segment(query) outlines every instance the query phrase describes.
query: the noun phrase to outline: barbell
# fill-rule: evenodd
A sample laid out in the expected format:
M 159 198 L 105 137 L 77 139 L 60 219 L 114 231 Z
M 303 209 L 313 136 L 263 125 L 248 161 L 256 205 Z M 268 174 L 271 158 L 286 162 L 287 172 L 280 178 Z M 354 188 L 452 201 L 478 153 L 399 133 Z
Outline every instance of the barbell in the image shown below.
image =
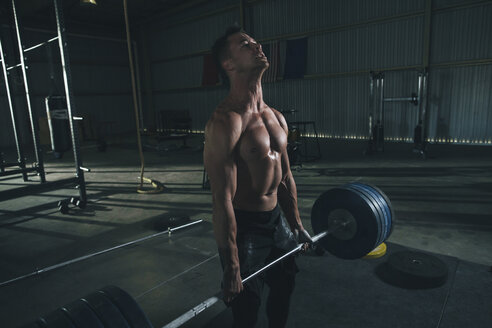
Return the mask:
M 311 224 L 315 234 L 312 238 L 314 242 L 318 242 L 322 247 L 335 256 L 344 259 L 355 259 L 363 257 L 387 239 L 392 232 L 394 215 L 389 199 L 382 191 L 373 185 L 358 182 L 354 182 L 325 191 L 314 203 L 311 213 Z M 123 314 L 125 318 L 138 317 L 143 325 L 138 327 L 152 327 L 148 320 L 142 319 L 143 312 L 136 302 L 128 295 L 111 287 L 111 291 L 107 289 L 98 292 L 98 297 L 93 296 L 95 302 L 102 302 L 101 297 L 105 295 L 104 302 L 111 298 L 109 294 L 116 292 L 126 300 Z M 205 310 L 221 300 L 222 290 L 213 296 L 200 303 L 163 327 L 164 328 L 172 328 L 179 327 Z M 245 283 L 286 258 L 301 251 L 303 244 L 298 244 L 297 246 L 283 255 L 242 280 Z M 84 302 L 78 302 L 82 307 L 92 302 L 85 297 Z M 53 325 L 44 325 L 44 327 L 62 327 L 54 322 Z M 62 313 L 66 316 L 68 312 L 64 306 Z M 54 316 L 50 315 L 50 320 L 54 320 Z M 78 318 L 71 318 L 73 323 Z M 78 313 L 74 309 L 72 313 Z
M 324 192 L 314 203 L 311 214 L 311 223 L 315 236 L 312 237 L 313 243 L 319 242 L 323 248 L 335 256 L 344 259 L 355 259 L 363 257 L 387 239 L 392 231 L 392 222 L 394 215 L 389 199 L 380 189 L 374 186 L 358 182 L 353 182 Z M 176 328 L 182 325 L 216 303 L 221 300 L 221 291 L 207 299 L 164 326 L 162 328 Z M 298 244 L 296 247 L 266 265 L 242 280 L 243 284 L 260 274 L 284 259 L 301 251 L 303 244 Z

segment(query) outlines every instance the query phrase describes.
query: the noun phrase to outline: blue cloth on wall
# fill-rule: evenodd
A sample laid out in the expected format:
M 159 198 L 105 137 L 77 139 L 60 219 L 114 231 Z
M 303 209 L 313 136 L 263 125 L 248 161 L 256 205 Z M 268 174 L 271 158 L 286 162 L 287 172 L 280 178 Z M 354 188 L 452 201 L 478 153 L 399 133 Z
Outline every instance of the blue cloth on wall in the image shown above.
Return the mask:
M 307 37 L 304 38 L 292 40 L 287 40 L 286 49 L 286 58 L 284 75 L 284 79 L 303 78 L 304 74 L 305 75 L 307 63 L 307 42 L 308 40 Z

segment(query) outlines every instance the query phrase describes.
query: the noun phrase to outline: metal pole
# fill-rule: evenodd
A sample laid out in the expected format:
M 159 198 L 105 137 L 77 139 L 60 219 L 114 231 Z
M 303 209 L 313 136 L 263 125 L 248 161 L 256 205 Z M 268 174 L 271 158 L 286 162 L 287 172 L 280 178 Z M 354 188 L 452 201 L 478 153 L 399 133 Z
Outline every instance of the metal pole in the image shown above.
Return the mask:
M 376 75 L 375 78 L 376 78 L 376 82 L 374 98 L 374 109 L 375 113 L 374 114 L 374 118 L 376 122 L 376 124 L 380 117 L 379 110 L 380 110 L 379 106 L 380 84 L 379 75 Z
M 201 219 L 178 227 L 173 228 L 169 228 L 168 230 L 157 233 L 144 237 L 125 243 L 106 249 L 89 254 L 79 257 L 63 262 L 50 266 L 38 270 L 25 275 L 14 278 L 0 283 L 0 287 L 10 284 L 14 282 L 34 276 L 44 273 L 75 263 L 109 252 L 131 245 L 148 240 L 161 235 L 167 234 L 170 236 L 172 232 L 184 228 L 203 222 Z
M 369 75 L 370 79 L 370 84 L 369 105 L 369 112 L 370 116 L 374 115 L 374 73 L 372 72 L 371 71 Z M 370 129 L 369 134 L 371 134 L 371 126 Z
M 417 101 L 419 106 L 418 119 L 417 121 L 419 122 L 421 118 L 422 100 L 422 87 L 423 73 L 419 73 L 418 76 L 418 86 L 417 97 Z
M 73 118 L 75 111 L 75 106 L 73 101 L 71 69 L 69 63 L 69 59 L 67 45 L 62 7 L 59 2 L 61 0 L 54 0 L 54 5 L 60 54 L 64 82 L 65 92 L 69 122 L 71 133 L 76 175 L 79 185 L 78 187 L 81 201 L 87 201 L 84 173 L 82 169 L 82 160 L 80 154 L 78 133 L 78 129 L 74 123 Z
M 19 51 L 19 55 L 21 63 L 22 73 L 24 84 L 25 91 L 26 95 L 26 104 L 28 109 L 31 126 L 33 142 L 34 149 L 38 171 L 42 184 L 46 181 L 43 161 L 42 154 L 39 146 L 37 133 L 38 131 L 38 123 L 35 119 L 31 104 L 30 95 L 27 76 L 26 70 L 27 68 L 25 64 L 24 49 L 22 44 L 18 19 L 15 4 L 15 0 L 12 0 L 12 6 L 14 17 L 16 31 Z
M 432 7 L 432 0 L 426 0 L 425 3 L 424 25 L 423 46 L 423 67 L 425 68 L 429 67 L 430 53 L 431 49 L 430 45 L 431 37 L 431 29 Z
M 168 228 L 167 232 L 168 232 L 169 236 L 170 235 L 174 232 L 181 229 L 186 228 L 190 226 L 192 226 L 203 221 L 204 220 L 199 219 L 199 220 L 188 223 L 177 227 L 172 228 Z
M 427 128 L 426 110 L 427 104 L 427 85 L 428 71 L 430 66 L 431 48 L 432 22 L 432 0 L 426 0 L 425 7 L 424 25 L 423 48 L 423 65 L 424 69 L 423 78 L 422 112 L 420 120 L 422 121 L 421 138 L 423 147 L 425 144 L 425 139 Z M 425 153 L 425 148 L 423 150 Z
M 412 102 L 416 99 L 413 97 L 394 97 L 390 98 L 383 98 L 384 102 Z
M 14 106 L 10 90 L 10 86 L 7 69 L 6 68 L 7 66 L 2 44 L 0 39 L 0 55 L 2 63 L 2 69 L 5 83 L 6 93 L 10 111 L 12 124 L 16 146 L 17 152 L 17 161 L 18 161 L 17 165 L 23 170 L 25 169 L 25 162 L 23 150 L 21 143 L 20 137 L 17 128 L 17 119 L 16 121 Z M 27 176 L 27 172 L 22 172 L 24 182 L 28 180 Z
M 23 65 L 21 64 L 15 64 L 17 65 L 10 66 L 5 69 L 8 71 L 9 71 L 15 68 L 20 67 Z
M 216 303 L 221 300 L 221 291 L 213 296 L 207 299 L 164 326 L 161 328 L 175 328 L 179 327 L 202 312 Z M 258 270 L 242 280 L 243 285 L 245 283 L 284 259 L 300 251 L 304 244 L 299 244 L 293 249 Z M 312 237 L 313 243 L 317 242 L 322 238 L 329 234 L 330 234 L 344 226 L 344 224 L 340 224 L 332 229 L 324 231 Z
M 59 37 L 55 37 L 51 39 L 50 39 L 47 41 L 34 46 L 26 49 L 23 51 L 26 52 L 33 50 L 37 48 L 48 44 L 52 42 L 57 40 L 58 38 Z
M 302 248 L 304 244 L 300 243 L 302 244 L 299 244 L 293 249 L 276 259 L 245 278 L 242 282 L 245 283 L 258 275 L 263 272 L 267 270 L 274 265 L 286 258 L 300 251 Z M 315 243 L 320 239 L 333 232 L 339 229 L 339 227 L 338 227 L 334 229 L 329 231 L 329 230 L 324 231 L 312 237 L 313 243 Z
M 384 152 L 384 73 L 380 73 L 380 124 L 378 130 L 378 151 L 379 149 Z
M 428 72 L 426 69 L 423 74 L 422 87 L 422 110 L 421 117 L 422 125 L 421 140 L 424 145 L 426 141 L 425 138 L 427 134 L 427 105 L 428 83 Z
M 140 121 L 140 130 L 143 131 L 145 126 L 144 122 L 143 111 L 142 99 L 141 84 L 140 76 L 138 51 L 136 50 L 138 49 L 137 44 L 134 40 L 132 43 L 132 48 L 134 53 L 135 59 L 135 68 L 136 80 L 136 84 L 138 99 L 139 117 L 140 115 L 139 123 Z
M 371 154 L 374 149 L 375 144 L 374 146 L 375 137 L 373 134 L 373 118 L 375 113 L 374 112 L 374 83 L 375 73 L 371 71 L 369 74 L 370 83 L 369 84 L 370 89 L 369 98 L 369 109 L 368 130 L 368 144 L 366 152 L 367 154 Z
M 135 119 L 137 135 L 137 142 L 138 146 L 141 165 L 140 184 L 139 189 L 141 189 L 143 185 L 143 177 L 145 165 L 145 159 L 143 153 L 141 138 L 141 134 L 138 108 L 136 86 L 136 82 L 135 80 L 133 56 L 131 46 L 131 39 L 129 23 L 128 14 L 127 0 L 123 0 L 124 13 L 126 34 L 127 40 L 127 44 L 129 60 L 129 65 L 131 82 L 132 90 L 133 102 L 135 115 Z
M 384 117 L 384 75 L 385 74 L 381 73 L 380 78 L 380 114 L 379 118 L 380 120 L 380 124 L 383 125 Z

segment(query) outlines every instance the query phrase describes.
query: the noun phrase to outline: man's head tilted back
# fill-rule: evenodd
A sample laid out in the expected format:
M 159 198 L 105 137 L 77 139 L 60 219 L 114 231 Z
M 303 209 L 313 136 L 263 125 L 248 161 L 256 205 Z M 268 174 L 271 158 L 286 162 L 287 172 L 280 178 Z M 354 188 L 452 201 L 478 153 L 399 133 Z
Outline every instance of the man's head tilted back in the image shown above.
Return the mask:
M 238 33 L 245 32 L 238 26 L 235 25 L 230 27 L 226 30 L 225 34 L 218 38 L 215 42 L 212 48 L 212 52 L 214 60 L 222 80 L 227 86 L 229 83 L 229 79 L 223 67 L 222 66 L 222 62 L 230 56 L 229 47 L 229 42 L 228 38 L 232 35 Z

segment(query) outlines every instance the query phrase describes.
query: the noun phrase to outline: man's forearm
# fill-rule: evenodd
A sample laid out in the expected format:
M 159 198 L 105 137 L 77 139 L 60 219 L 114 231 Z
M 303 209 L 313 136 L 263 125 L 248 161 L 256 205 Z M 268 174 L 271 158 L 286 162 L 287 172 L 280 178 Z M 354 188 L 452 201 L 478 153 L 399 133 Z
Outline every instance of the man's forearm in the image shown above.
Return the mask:
M 300 219 L 297 202 L 297 191 L 296 187 L 295 182 L 291 173 L 289 173 L 281 182 L 278 188 L 278 202 L 283 211 L 287 221 L 292 231 L 295 229 L 303 229 L 302 223 Z
M 236 239 L 237 228 L 232 203 L 229 201 L 225 202 L 214 202 L 213 221 L 214 233 L 220 255 L 224 265 L 227 268 L 238 268 L 239 266 L 238 252 L 237 248 Z

